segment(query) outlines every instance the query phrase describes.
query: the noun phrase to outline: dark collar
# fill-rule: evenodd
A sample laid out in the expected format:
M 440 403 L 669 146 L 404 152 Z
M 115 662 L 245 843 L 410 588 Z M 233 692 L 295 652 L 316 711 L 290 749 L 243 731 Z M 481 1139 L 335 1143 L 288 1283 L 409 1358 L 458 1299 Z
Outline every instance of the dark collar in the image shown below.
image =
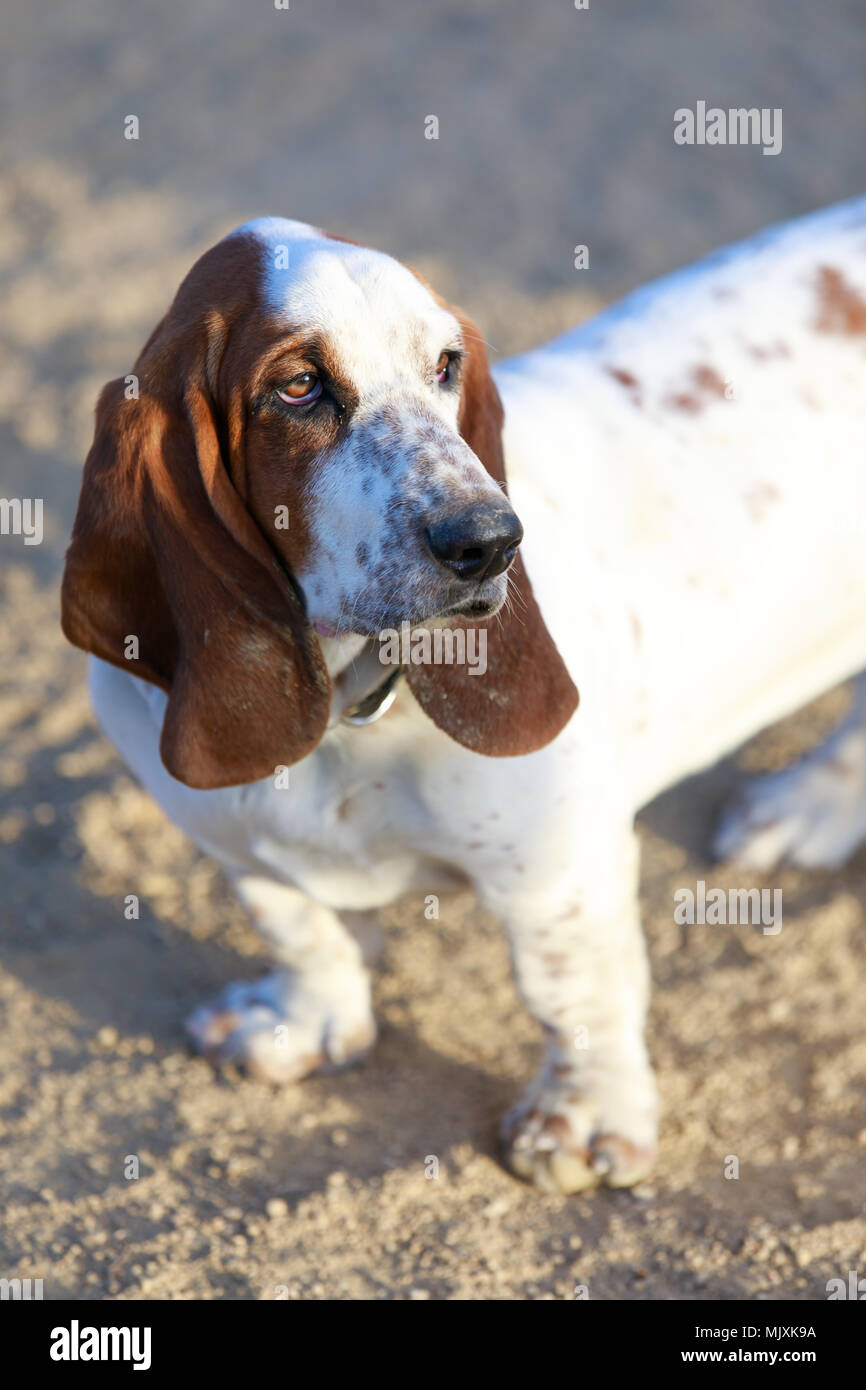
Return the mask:
M 363 726 L 373 723 L 387 713 L 397 696 L 396 685 L 403 673 L 402 668 L 398 667 L 390 672 L 384 681 L 360 701 L 343 712 L 340 722 L 354 726 Z

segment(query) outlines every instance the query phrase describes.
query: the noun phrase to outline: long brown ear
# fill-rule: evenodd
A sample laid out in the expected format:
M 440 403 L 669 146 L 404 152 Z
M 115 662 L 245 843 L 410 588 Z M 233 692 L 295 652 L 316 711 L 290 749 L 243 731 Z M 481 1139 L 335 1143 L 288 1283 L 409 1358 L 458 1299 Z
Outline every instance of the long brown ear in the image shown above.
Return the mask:
M 533 752 L 549 743 L 561 731 L 578 706 L 578 692 L 545 625 L 519 552 L 509 572 L 509 596 L 505 607 L 487 624 L 461 620 L 461 626 L 487 629 L 487 669 L 483 675 L 473 675 L 468 665 L 411 665 L 406 673 L 414 694 L 430 718 L 460 744 L 487 756 L 514 756 Z M 485 343 L 477 326 L 458 310 L 451 309 L 461 323 L 465 345 L 459 426 L 461 435 L 492 477 L 505 489 L 506 483 L 502 438 L 503 408 L 489 369 Z
M 331 686 L 316 640 L 311 638 L 298 591 L 236 493 L 221 455 L 220 434 L 205 382 L 186 375 L 183 391 L 161 390 L 156 373 L 167 351 L 156 332 L 141 357 L 141 398 L 125 400 L 123 378 L 107 385 L 98 403 L 95 439 L 85 465 L 82 489 L 62 585 L 62 626 L 70 642 L 163 688 L 169 696 L 161 743 L 161 755 L 170 774 L 194 788 L 211 788 L 254 781 L 302 758 L 317 745 L 327 725 Z

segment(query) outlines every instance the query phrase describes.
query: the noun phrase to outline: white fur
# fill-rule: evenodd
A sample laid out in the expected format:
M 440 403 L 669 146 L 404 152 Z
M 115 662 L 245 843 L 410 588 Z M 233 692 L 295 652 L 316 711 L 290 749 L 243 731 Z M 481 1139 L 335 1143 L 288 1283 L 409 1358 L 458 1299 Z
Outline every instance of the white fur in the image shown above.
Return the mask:
M 865 199 L 771 232 L 640 292 L 562 339 L 501 365 L 495 374 L 505 407 L 509 492 L 525 529 L 524 555 L 540 607 L 582 694 L 579 711 L 552 746 L 520 759 L 485 759 L 454 744 L 421 713 L 404 682 L 393 711 L 371 728 L 333 726 L 315 753 L 292 769 L 288 791 L 265 782 L 213 792 L 191 791 L 168 776 L 157 755 L 164 696 L 121 671 L 93 662 L 93 698 L 102 725 L 170 817 L 237 876 L 294 987 L 273 990 L 265 1016 L 223 999 L 210 1013 L 216 1056 L 260 1061 L 278 1016 L 302 1030 L 304 1053 L 341 1054 L 341 1038 L 372 1037 L 366 974 L 340 914 L 380 907 L 411 888 L 429 889 L 443 861 L 465 875 L 510 932 L 518 981 L 528 1006 L 548 1030 L 548 1055 L 541 1074 L 504 1125 L 511 1164 L 546 1189 L 571 1191 L 595 1181 L 634 1182 L 650 1163 L 655 1129 L 655 1091 L 642 1040 L 647 970 L 638 925 L 634 814 L 649 798 L 866 664 L 866 391 L 866 336 L 817 331 L 819 266 L 833 267 L 866 295 Z M 394 317 L 408 273 L 387 258 L 364 253 L 354 266 L 377 285 L 346 337 L 346 354 L 372 400 L 393 366 L 371 351 L 364 315 Z M 298 306 L 332 328 L 334 313 L 357 303 L 344 281 L 352 256 L 302 229 Z M 865 710 L 860 705 L 843 751 L 860 778 L 806 862 L 836 862 L 864 833 Z M 729 826 L 725 845 L 747 862 L 750 831 L 766 834 L 760 808 Z M 840 803 L 819 771 L 768 791 Z M 317 524 L 351 520 L 324 500 Z M 339 642 L 327 653 L 335 675 L 343 666 Z M 586 1029 L 587 1047 L 574 1047 L 579 1028 Z M 417 310 L 432 325 L 429 300 Z M 780 854 L 798 838 L 780 836 Z

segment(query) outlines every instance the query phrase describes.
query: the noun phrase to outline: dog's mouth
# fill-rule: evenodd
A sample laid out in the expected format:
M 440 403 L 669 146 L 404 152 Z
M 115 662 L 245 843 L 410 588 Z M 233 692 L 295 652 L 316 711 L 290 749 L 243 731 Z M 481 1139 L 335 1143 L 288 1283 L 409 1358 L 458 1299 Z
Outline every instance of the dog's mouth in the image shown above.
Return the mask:
M 503 585 L 500 592 L 490 592 L 491 585 L 483 585 L 482 592 L 466 597 L 430 613 L 403 613 L 402 618 L 413 626 L 446 627 L 449 621 L 460 618 L 474 622 L 482 622 L 495 616 L 505 604 L 507 589 Z
M 494 616 L 502 606 L 505 598 L 498 600 L 492 600 L 476 599 L 453 606 L 437 616 L 438 618 L 463 617 L 478 621 Z
M 352 636 L 378 637 L 383 630 L 399 629 L 404 623 L 412 627 L 444 627 L 451 620 L 462 618 L 471 622 L 483 622 L 495 616 L 505 604 L 506 592 L 503 588 L 503 593 L 484 596 L 478 594 L 434 611 L 420 610 L 406 610 L 382 617 L 374 623 L 369 616 L 355 612 L 348 624 L 317 619 L 313 620 L 312 627 L 319 636 L 329 639 L 337 639 Z

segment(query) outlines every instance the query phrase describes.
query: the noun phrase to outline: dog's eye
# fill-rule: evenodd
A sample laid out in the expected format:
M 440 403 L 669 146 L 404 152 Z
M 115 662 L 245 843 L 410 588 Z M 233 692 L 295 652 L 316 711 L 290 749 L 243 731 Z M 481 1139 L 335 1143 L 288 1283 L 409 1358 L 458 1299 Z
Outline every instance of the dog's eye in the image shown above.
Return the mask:
M 447 351 L 443 351 L 440 355 L 436 365 L 436 380 L 441 385 L 447 384 L 451 380 L 452 370 L 452 354 Z
M 317 399 L 322 393 L 322 384 L 316 372 L 306 372 L 290 380 L 283 386 L 277 390 L 277 394 L 282 401 L 288 405 L 295 406 L 308 404 Z

